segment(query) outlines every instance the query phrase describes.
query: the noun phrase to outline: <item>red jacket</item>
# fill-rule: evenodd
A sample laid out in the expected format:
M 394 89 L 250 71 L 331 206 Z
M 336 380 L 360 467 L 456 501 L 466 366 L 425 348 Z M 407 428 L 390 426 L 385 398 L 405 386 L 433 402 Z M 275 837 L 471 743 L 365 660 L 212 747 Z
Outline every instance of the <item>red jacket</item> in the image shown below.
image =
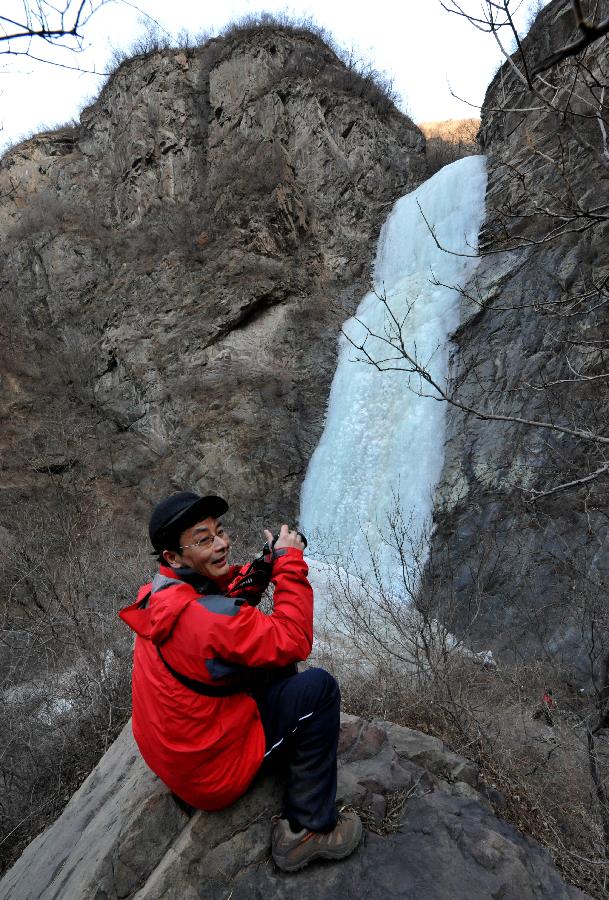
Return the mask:
M 255 700 L 244 692 L 221 698 L 202 696 L 177 681 L 161 660 L 156 646 L 162 646 L 163 657 L 177 672 L 202 682 L 220 685 L 248 674 L 242 667 L 280 667 L 305 659 L 312 649 L 313 593 L 306 576 L 308 571 L 301 550 L 290 548 L 273 562 L 272 581 L 275 586 L 272 615 L 246 604 L 238 606 L 234 600 L 220 594 L 203 596 L 190 584 L 176 577 L 176 571 L 162 565 L 154 579 L 140 589 L 136 602 L 122 610 L 119 615 L 136 633 L 132 682 L 134 736 L 145 762 L 173 792 L 193 806 L 211 811 L 229 805 L 244 792 L 261 764 L 265 750 L 265 738 Z

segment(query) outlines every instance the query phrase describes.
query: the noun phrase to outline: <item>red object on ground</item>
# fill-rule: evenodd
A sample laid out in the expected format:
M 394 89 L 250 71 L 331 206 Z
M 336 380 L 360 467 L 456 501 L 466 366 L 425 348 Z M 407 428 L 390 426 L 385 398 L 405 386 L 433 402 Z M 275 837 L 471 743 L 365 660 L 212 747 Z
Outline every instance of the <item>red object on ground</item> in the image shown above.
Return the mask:
M 542 698 L 547 707 L 551 709 L 555 707 L 555 702 L 553 698 L 552 694 L 547 691 L 545 691 Z
M 230 675 L 243 671 L 239 667 L 282 667 L 305 659 L 311 651 L 313 632 L 313 592 L 307 578 L 308 568 L 299 549 L 289 548 L 273 562 L 272 581 L 275 585 L 273 614 L 269 615 L 246 603 L 237 606 L 232 599 L 214 596 L 206 608 L 205 599 L 187 582 L 177 579 L 174 569 L 160 565 L 157 589 L 154 581 L 141 587 L 136 602 L 122 610 L 119 615 L 136 633 L 132 682 L 133 696 L 133 733 L 145 762 L 175 794 L 194 807 L 210 810 L 224 808 L 244 792 L 261 764 L 265 750 L 265 738 L 255 700 L 244 692 L 221 698 L 201 696 L 182 684 L 166 669 L 156 648 L 161 645 L 163 656 L 172 667 L 185 676 L 214 685 L 230 683 Z M 238 570 L 235 566 L 227 578 L 234 578 Z

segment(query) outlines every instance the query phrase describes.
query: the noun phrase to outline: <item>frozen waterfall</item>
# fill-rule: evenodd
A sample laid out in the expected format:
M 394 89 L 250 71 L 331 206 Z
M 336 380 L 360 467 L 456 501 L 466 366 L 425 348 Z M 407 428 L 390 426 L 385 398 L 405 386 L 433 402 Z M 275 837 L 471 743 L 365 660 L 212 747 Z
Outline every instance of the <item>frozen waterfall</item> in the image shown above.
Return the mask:
M 351 553 L 365 572 L 370 565 L 370 549 L 390 581 L 398 559 L 386 542 L 389 518 L 398 510 L 413 547 L 423 543 L 430 523 L 433 495 L 443 464 L 445 405 L 429 396 L 419 396 L 420 377 L 401 371 L 380 372 L 361 359 L 362 355 L 342 334 L 339 340 L 338 363 L 330 394 L 325 429 L 309 466 L 302 490 L 300 524 L 310 540 L 309 556 L 319 559 L 334 558 L 347 569 Z M 359 346 L 368 331 L 378 335 L 397 331 L 392 317 L 400 324 L 405 348 L 443 384 L 447 375 L 449 337 L 459 323 L 459 291 L 477 266 L 474 251 L 483 217 L 486 179 L 485 158 L 477 155 L 449 164 L 413 192 L 397 200 L 381 231 L 374 271 L 374 290 L 363 298 L 354 318 L 347 321 L 342 329 Z M 392 355 L 380 340 L 368 336 L 365 349 L 376 362 Z M 421 209 L 442 246 L 453 252 L 440 250 L 422 216 Z M 405 369 L 404 361 L 389 363 Z M 411 551 L 407 564 L 415 565 Z

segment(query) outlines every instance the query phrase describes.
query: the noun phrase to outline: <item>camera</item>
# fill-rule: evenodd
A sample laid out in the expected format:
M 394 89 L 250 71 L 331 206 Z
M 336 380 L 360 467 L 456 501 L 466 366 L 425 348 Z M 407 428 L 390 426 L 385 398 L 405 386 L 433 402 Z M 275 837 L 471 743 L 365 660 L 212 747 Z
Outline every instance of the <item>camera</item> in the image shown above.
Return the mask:
M 265 543 L 263 547 L 262 552 L 263 557 L 269 555 L 272 551 L 278 538 L 279 538 L 279 534 L 275 534 L 272 541 L 270 547 L 268 542 Z M 308 544 L 307 540 L 305 536 L 301 531 L 297 531 L 297 533 L 300 537 L 304 545 L 304 548 L 306 548 Z

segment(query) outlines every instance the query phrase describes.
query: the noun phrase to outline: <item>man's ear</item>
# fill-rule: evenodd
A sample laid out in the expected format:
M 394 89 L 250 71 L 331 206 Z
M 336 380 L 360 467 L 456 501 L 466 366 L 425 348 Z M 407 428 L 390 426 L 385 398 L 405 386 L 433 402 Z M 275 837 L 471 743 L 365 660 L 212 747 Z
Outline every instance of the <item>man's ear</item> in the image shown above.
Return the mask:
M 181 562 L 178 558 L 179 555 L 174 551 L 168 550 L 162 550 L 162 556 L 163 560 L 171 567 L 176 569 L 181 567 Z

